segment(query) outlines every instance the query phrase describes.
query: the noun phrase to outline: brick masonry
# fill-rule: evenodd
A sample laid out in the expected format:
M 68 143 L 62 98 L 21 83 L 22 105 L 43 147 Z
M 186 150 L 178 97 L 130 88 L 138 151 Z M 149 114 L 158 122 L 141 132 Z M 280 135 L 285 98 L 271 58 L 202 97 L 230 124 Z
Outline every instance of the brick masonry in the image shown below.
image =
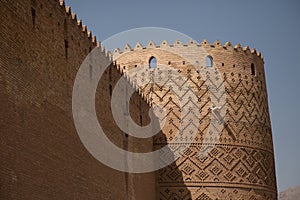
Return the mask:
M 72 90 L 76 74 L 82 61 L 92 49 L 100 45 L 69 7 L 65 6 L 63 1 L 51 0 L 52 1 L 38 0 L 25 1 L 17 0 L 2 0 L 0 6 L 0 93 L 0 125 L 1 129 L 0 142 L 0 199 L 256 199 L 277 199 L 272 139 L 262 56 L 254 50 L 250 51 L 248 47 L 242 48 L 238 45 L 234 47 L 228 42 L 223 46 L 217 41 L 211 45 L 204 40 L 201 44 L 193 44 L 183 45 L 179 42 L 171 46 L 165 43 L 158 46 L 152 44 L 145 48 L 136 47 L 134 50 L 129 47 L 122 52 L 117 50 L 113 56 L 118 56 L 117 65 L 111 65 L 105 72 L 99 83 L 96 96 L 96 107 L 98 119 L 108 137 L 118 146 L 126 150 L 137 152 L 147 152 L 159 148 L 171 139 L 185 140 L 181 138 L 173 138 L 171 131 L 178 122 L 173 116 L 181 111 L 176 108 L 176 100 L 166 108 L 174 107 L 174 112 L 166 118 L 172 121 L 171 125 L 164 127 L 161 133 L 152 138 L 144 140 L 125 135 L 114 122 L 110 108 L 111 90 L 122 75 L 135 66 L 147 65 L 151 56 L 155 56 L 160 64 L 169 65 L 189 77 L 189 82 L 194 84 L 199 100 L 197 104 L 201 109 L 204 117 L 200 119 L 201 123 L 197 133 L 197 140 L 182 157 L 173 164 L 153 173 L 137 174 L 123 173 L 112 169 L 102 164 L 91 156 L 81 142 L 76 132 L 72 115 Z M 209 144 L 204 140 L 210 120 L 210 110 L 211 104 L 204 81 L 194 70 L 192 63 L 183 63 L 184 58 L 170 52 L 167 48 L 180 49 L 184 47 L 189 50 L 202 46 L 210 54 L 224 79 L 228 102 L 225 127 L 218 143 L 206 159 L 200 160 L 196 156 L 201 143 Z M 167 99 L 173 95 L 149 85 L 133 95 L 130 101 L 130 115 L 137 124 L 145 125 L 150 123 L 148 115 L 149 105 L 161 100 L 167 103 Z M 255 75 L 251 74 L 251 64 L 255 65 Z
M 76 18 L 75 14 L 68 13 L 69 9 L 57 1 L 34 1 L 9 0 L 1 1 L 0 44 L 0 100 L 1 104 L 0 117 L 1 132 L 0 137 L 0 199 L 155 199 L 155 174 L 130 174 L 117 171 L 102 164 L 91 156 L 81 142 L 76 132 L 72 115 L 72 90 L 76 74 L 80 65 L 88 53 L 97 46 L 97 41 Z M 100 82 L 96 97 L 98 118 L 109 138 L 117 145 L 125 149 L 139 148 L 133 138 L 128 138 L 115 126 L 110 110 L 110 96 L 109 85 L 113 86 L 121 76 L 116 67 L 111 66 L 105 73 Z M 132 117 L 139 123 L 140 115 L 144 116 L 143 123 L 147 123 L 147 104 L 136 94 L 132 99 Z M 139 147 L 152 150 L 152 141 L 146 141 L 145 145 Z

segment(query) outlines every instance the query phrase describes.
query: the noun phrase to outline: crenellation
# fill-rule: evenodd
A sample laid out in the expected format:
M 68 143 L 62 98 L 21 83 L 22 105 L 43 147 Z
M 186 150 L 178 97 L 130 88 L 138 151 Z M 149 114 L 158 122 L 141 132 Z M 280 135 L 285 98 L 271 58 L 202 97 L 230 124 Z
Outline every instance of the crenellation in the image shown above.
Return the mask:
M 69 15 L 71 15 L 71 7 L 70 6 L 66 6 L 65 9 L 66 13 Z
M 143 48 L 142 44 L 138 42 L 135 46 L 134 50 L 135 49 L 142 49 Z
M 76 13 L 71 13 L 71 19 L 76 21 L 77 23 L 77 17 Z
M 240 44 L 239 43 L 235 45 L 234 48 L 235 50 L 242 51 L 242 48 Z
M 111 52 L 109 51 L 105 51 L 105 54 L 108 59 L 112 62 L 113 62 L 113 56 Z
M 147 48 L 155 48 L 156 46 L 154 42 L 155 41 L 150 40 L 147 46 Z
M 257 55 L 256 53 L 256 49 L 254 48 L 250 50 L 251 53 Z
M 117 56 L 121 53 L 121 52 L 119 48 L 115 48 L 114 51 L 114 55 Z
M 108 56 L 111 60 L 114 66 L 120 74 L 121 75 L 125 78 L 132 88 L 134 88 L 134 89 L 141 98 L 145 101 L 147 105 L 151 105 L 151 102 L 147 96 L 142 92 L 141 88 L 136 85 L 135 81 L 131 78 L 123 67 L 121 67 L 121 65 L 115 61 L 112 60 L 113 59 L 112 56 Z M 109 55 L 110 53 L 108 50 L 107 54 Z
M 182 42 L 180 40 L 176 40 L 174 43 L 174 47 L 179 46 L 183 46 Z
M 97 44 L 97 40 L 96 36 L 92 36 L 92 42 L 95 46 Z
M 82 32 L 87 33 L 87 26 L 86 25 L 82 25 Z
M 193 39 L 191 39 L 188 41 L 188 45 L 191 46 L 197 46 L 196 40 L 195 42 Z
M 210 46 L 209 42 L 205 39 L 204 38 L 200 44 L 200 46 L 205 46 L 206 47 Z
M 256 54 L 259 58 L 261 56 L 261 52 L 257 51 Z
M 82 27 L 82 20 L 80 19 L 81 20 L 77 20 L 77 24 L 81 29 Z
M 63 0 L 59 0 L 59 5 L 63 7 L 65 7 L 65 1 Z
M 100 40 L 99 42 L 98 40 L 96 43 L 96 46 L 100 48 L 101 44 Z
M 214 46 L 218 46 L 221 47 L 222 45 L 220 41 L 220 40 L 217 39 L 216 41 L 215 39 Z
M 242 49 L 245 51 L 251 50 L 250 49 L 248 45 L 247 45 Z
M 199 45 L 193 40 L 189 40 L 187 44 L 183 44 L 180 40 L 176 40 L 174 43 L 170 45 L 166 40 L 163 40 L 160 44 L 160 46 L 155 45 L 154 41 L 149 41 L 148 45 L 144 48 L 140 42 L 136 44 L 134 48 L 133 48 L 128 44 L 126 44 L 122 52 L 119 48 L 114 49 L 113 56 L 117 58 L 119 56 L 124 53 L 127 53 L 135 50 L 139 50 L 144 49 L 144 50 L 149 49 L 154 49 L 152 48 L 158 49 L 162 49 L 188 47 L 189 49 L 194 48 L 204 48 L 209 51 L 213 48 L 217 48 L 219 52 L 220 51 L 231 51 L 235 50 L 236 53 L 243 51 L 247 54 L 251 54 L 258 57 L 258 58 L 262 59 L 261 54 L 257 54 L 256 50 L 253 50 L 253 48 L 251 52 L 249 46 L 245 46 L 243 49 L 240 44 L 236 44 L 233 48 L 233 46 L 231 42 L 227 42 L 222 46 L 221 42 L 217 39 L 213 44 L 209 44 L 207 40 L 205 38 Z
M 106 50 L 104 46 L 102 44 L 101 46 L 101 42 L 99 46 L 100 47 L 100 51 L 104 53 L 106 53 Z
M 126 44 L 123 50 L 123 52 L 130 52 L 132 49 L 130 45 L 128 44 Z
M 257 51 L 257 56 L 261 58 L 262 58 L 262 56 L 261 52 Z
M 88 38 L 92 38 L 92 31 L 88 30 L 87 32 L 87 36 Z
M 168 41 L 167 40 L 163 40 L 160 45 L 161 46 L 169 46 Z
M 233 50 L 233 48 L 231 42 L 226 42 L 224 46 L 225 48 L 229 50 Z
M 77 25 L 84 34 L 86 34 L 86 37 L 90 40 L 93 45 L 93 46 L 97 46 L 97 42 L 96 37 L 94 39 L 92 33 L 90 30 L 87 30 L 87 26 L 83 24 L 81 19 L 78 20 L 77 17 L 77 15 L 74 11 L 72 14 L 72 11 L 71 6 L 66 6 L 64 0 L 59 0 L 59 3 L 61 7 L 64 7 L 66 15 L 69 16 L 70 16 L 71 19 L 75 21 Z

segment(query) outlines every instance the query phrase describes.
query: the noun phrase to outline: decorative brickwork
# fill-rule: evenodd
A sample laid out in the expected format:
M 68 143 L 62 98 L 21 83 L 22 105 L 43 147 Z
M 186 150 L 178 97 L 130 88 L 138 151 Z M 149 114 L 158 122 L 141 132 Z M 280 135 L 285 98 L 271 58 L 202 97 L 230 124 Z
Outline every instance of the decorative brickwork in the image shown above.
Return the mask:
M 123 51 L 116 49 L 114 53 L 115 62 L 108 67 L 99 83 L 96 96 L 96 109 L 99 122 L 110 140 L 119 147 L 131 152 L 147 152 L 158 149 L 172 141 L 171 150 L 164 153 L 170 154 L 188 146 L 180 158 L 170 165 L 153 173 L 136 174 L 120 172 L 107 167 L 92 157 L 85 148 L 77 135 L 72 116 L 72 90 L 77 71 L 84 59 L 94 48 L 99 47 L 106 60 L 113 62 L 112 55 L 104 49 L 88 29 L 62 0 L 44 1 L 3 0 L 0 5 L 0 99 L 1 106 L 0 115 L 0 199 L 150 199 L 181 199 L 277 199 L 272 138 L 262 54 L 247 46 L 242 49 L 240 45 L 232 46 L 228 41 L 224 46 L 218 41 L 211 45 L 205 39 L 199 44 L 191 40 L 186 46 L 177 40 L 172 46 L 164 40 L 159 47 L 151 41 L 146 48 L 138 43 L 133 50 L 128 44 Z M 122 75 L 128 79 L 128 86 L 137 89 L 130 100 L 130 115 L 136 123 L 143 126 L 150 123 L 148 112 L 151 105 L 162 104 L 167 112 L 164 117 L 166 124 L 160 133 L 149 139 L 138 139 L 122 132 L 115 124 L 110 107 L 111 92 Z M 219 121 L 218 116 L 213 114 L 211 97 L 207 86 L 214 83 L 217 77 L 225 87 L 226 105 L 226 115 L 220 137 L 216 137 L 208 131 L 211 121 Z M 186 115 L 181 118 L 182 108 L 188 109 L 191 104 L 196 105 L 200 114 L 195 116 L 198 123 L 196 137 L 192 138 L 175 134 L 179 129 L 180 120 L 188 119 Z M 197 55 L 200 46 L 211 56 L 214 66 L 210 72 L 204 76 L 183 55 Z M 157 66 L 144 75 L 129 73 L 131 69 L 146 65 L 153 56 L 157 59 Z M 178 74 L 187 78 L 183 82 L 173 80 L 159 71 L 161 64 L 174 68 Z M 172 82 L 171 86 L 144 82 L 144 87 L 139 87 L 135 82 L 149 79 L 149 75 Z M 188 100 L 188 105 L 179 105 L 179 100 L 171 91 L 170 86 L 183 91 L 183 83 L 191 87 L 179 97 Z M 205 157 L 198 154 L 203 148 L 210 147 L 213 142 L 215 145 Z M 189 99 L 188 93 L 192 91 L 196 95 L 196 99 Z M 192 122 L 182 130 L 189 133 Z M 91 68 L 90 80 L 95 78 Z M 216 95 L 215 99 L 224 98 Z M 196 113 L 191 110 L 189 115 Z M 169 75 L 176 75 L 171 71 Z

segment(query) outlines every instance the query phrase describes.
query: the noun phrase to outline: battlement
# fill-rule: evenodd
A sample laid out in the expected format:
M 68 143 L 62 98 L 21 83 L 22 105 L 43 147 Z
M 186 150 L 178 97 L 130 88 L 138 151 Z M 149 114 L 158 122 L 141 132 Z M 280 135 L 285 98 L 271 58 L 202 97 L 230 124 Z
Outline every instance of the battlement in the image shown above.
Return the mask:
M 72 11 L 70 6 L 66 6 L 64 0 L 58 0 L 59 4 L 62 8 L 64 8 L 66 15 L 70 17 L 71 20 L 74 20 L 74 24 L 76 24 L 79 28 L 90 41 L 92 42 L 93 46 L 96 46 L 100 48 L 101 50 L 110 61 L 113 61 L 113 56 L 110 51 L 107 51 L 104 46 L 101 46 L 101 42 L 97 40 L 96 36 L 93 36 L 91 30 L 88 30 L 87 26 L 83 24 L 82 20 L 78 18 L 76 13 Z
M 114 67 L 116 67 L 117 71 L 123 76 L 130 85 L 137 93 L 146 103 L 147 105 L 152 106 L 153 102 L 143 93 L 141 88 L 137 85 L 136 84 L 127 73 L 125 69 L 122 68 L 120 64 L 118 64 L 115 60 L 113 63 Z M 113 58 L 109 51 L 104 51 L 109 58 L 112 59 L 114 59 Z
M 85 34 L 88 39 L 92 42 L 93 46 L 100 46 L 100 42 L 98 42 L 96 36 L 94 36 L 92 35 L 92 31 L 88 30 L 87 26 L 83 24 L 81 19 L 77 19 L 77 14 L 74 12 L 72 12 L 71 7 L 65 5 L 65 1 L 63 0 L 58 0 L 59 4 L 64 10 L 66 14 L 70 19 L 74 21 L 74 24 L 78 24 L 77 25 L 81 31 Z
M 141 49 L 154 49 L 152 48 L 160 49 L 164 49 L 180 47 L 184 47 L 197 48 L 201 47 L 206 49 L 210 48 L 212 49 L 213 48 L 226 51 L 240 52 L 244 52 L 246 54 L 251 54 L 258 57 L 259 58 L 263 61 L 263 57 L 261 53 L 261 52 L 256 51 L 256 49 L 254 48 L 250 50 L 249 46 L 242 47 L 239 43 L 234 46 L 230 43 L 232 42 L 226 42 L 223 46 L 219 40 L 217 40 L 212 44 L 210 44 L 205 38 L 201 43 L 197 44 L 194 40 L 191 39 L 187 44 L 183 44 L 180 40 L 176 40 L 174 44 L 170 44 L 165 40 L 162 41 L 160 45 L 156 45 L 153 41 L 149 41 L 149 43 L 144 47 L 141 43 L 137 43 L 133 49 L 129 44 L 126 44 L 122 51 L 118 48 L 115 49 L 113 54 L 115 58 L 116 57 L 117 57 L 124 53 Z

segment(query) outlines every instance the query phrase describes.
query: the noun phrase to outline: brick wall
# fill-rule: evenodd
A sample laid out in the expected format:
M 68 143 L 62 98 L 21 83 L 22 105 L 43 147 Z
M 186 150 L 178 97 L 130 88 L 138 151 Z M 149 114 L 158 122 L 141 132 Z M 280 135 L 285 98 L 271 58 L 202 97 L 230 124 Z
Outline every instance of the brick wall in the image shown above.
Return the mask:
M 0 5 L 0 101 L 1 105 L 0 116 L 0 199 L 141 199 L 141 195 L 151 199 L 155 199 L 155 178 L 153 174 L 129 174 L 116 171 L 102 164 L 91 156 L 81 142 L 76 132 L 72 115 L 72 89 L 77 71 L 84 58 L 97 45 L 96 41 L 81 23 L 77 23 L 76 15 L 70 13 L 69 9 L 55 0 L 48 1 L 44 0 L 3 0 Z M 97 92 L 97 112 L 98 118 L 109 138 L 124 149 L 139 148 L 134 144 L 138 142 L 122 133 L 114 124 L 109 106 L 110 97 L 109 92 L 109 84 L 114 85 L 121 76 L 116 67 L 110 66 L 111 73 L 107 70 L 100 82 Z M 132 98 L 131 115 L 137 120 L 142 114 L 145 124 L 148 120 L 146 111 L 148 106 L 136 93 Z M 152 141 L 148 141 L 142 148 L 152 150 Z

